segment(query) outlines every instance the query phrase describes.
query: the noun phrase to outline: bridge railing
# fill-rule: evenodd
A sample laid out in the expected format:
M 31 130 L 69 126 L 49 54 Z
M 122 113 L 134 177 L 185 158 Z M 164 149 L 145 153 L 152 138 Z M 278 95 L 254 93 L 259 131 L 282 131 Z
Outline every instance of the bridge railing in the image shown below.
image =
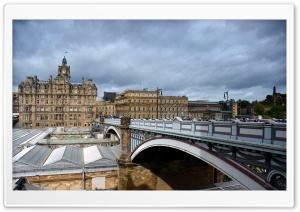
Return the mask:
M 160 131 L 171 132 L 183 134 L 191 134 L 195 135 L 229 139 L 254 142 L 261 143 L 273 144 L 275 145 L 286 146 L 286 123 L 277 123 L 271 121 L 267 123 L 263 122 L 237 122 L 215 121 L 180 121 L 176 119 L 174 120 L 141 120 L 131 119 L 131 127 Z
M 105 124 L 118 125 L 122 124 L 121 123 L 121 119 L 115 119 L 109 118 L 105 118 L 104 121 Z

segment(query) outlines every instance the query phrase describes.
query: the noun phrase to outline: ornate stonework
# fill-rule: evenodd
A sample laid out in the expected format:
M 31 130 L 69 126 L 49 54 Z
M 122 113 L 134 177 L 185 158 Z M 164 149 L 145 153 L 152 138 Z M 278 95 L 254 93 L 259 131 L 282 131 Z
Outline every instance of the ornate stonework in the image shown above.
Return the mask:
M 20 121 L 20 128 L 32 128 L 59 127 L 73 128 L 71 127 L 82 128 L 92 126 L 96 116 L 96 108 L 95 106 L 97 94 L 97 88 L 90 78 L 85 83 L 83 77 L 81 83 L 70 83 L 71 76 L 70 71 L 70 66 L 67 66 L 67 62 L 66 58 L 63 58 L 61 66 L 58 66 L 58 75 L 52 80 L 51 74 L 49 80 L 39 80 L 36 75 L 33 77 L 29 76 L 22 82 L 20 84 L 18 88 Z
M 158 118 L 174 118 L 178 116 L 186 115 L 188 112 L 188 98 L 185 96 L 165 96 L 161 95 L 161 90 L 150 91 L 146 90 L 127 90 L 123 93 L 117 94 L 116 99 L 116 116 L 127 116 L 131 118 L 138 118 L 136 119 L 145 118 L 151 118 L 149 119 Z

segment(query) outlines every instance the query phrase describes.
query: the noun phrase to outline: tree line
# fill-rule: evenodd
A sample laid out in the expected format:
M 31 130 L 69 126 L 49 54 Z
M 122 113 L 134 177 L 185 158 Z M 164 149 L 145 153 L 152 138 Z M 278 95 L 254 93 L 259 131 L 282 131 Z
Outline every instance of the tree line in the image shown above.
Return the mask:
M 286 95 L 281 95 L 275 98 L 275 102 L 272 95 L 267 95 L 265 99 L 262 101 L 253 101 L 251 104 L 249 101 L 245 100 L 239 100 L 240 114 L 243 115 L 262 115 L 264 119 L 265 118 L 272 118 L 281 119 L 286 118 Z

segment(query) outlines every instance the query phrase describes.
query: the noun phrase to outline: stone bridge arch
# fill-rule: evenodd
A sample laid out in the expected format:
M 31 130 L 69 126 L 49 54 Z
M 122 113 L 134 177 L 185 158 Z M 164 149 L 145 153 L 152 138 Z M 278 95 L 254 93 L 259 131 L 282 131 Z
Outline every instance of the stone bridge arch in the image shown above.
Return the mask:
M 105 129 L 104 135 L 104 139 L 105 137 L 106 139 L 108 134 L 112 134 L 116 135 L 119 141 L 121 140 L 121 135 L 118 129 L 119 128 L 117 128 L 114 126 L 109 126 L 109 127 Z
M 130 155 L 130 159 L 134 162 L 136 158 L 146 150 L 150 148 L 157 147 L 163 147 L 172 148 L 184 152 L 193 156 L 205 162 L 218 170 L 241 184 L 246 188 L 250 190 L 272 190 L 272 188 L 269 184 L 259 177 L 237 163 L 230 159 L 222 157 L 214 153 L 210 152 L 206 149 L 200 146 L 195 144 L 189 143 L 187 141 L 171 138 L 161 137 L 163 138 L 156 138 L 150 139 L 140 144 Z

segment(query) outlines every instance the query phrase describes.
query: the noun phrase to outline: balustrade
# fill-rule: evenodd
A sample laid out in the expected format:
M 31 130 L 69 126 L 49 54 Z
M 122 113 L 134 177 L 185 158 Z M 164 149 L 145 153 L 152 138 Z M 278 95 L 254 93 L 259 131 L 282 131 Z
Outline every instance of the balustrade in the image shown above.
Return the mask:
M 156 131 L 157 132 L 162 131 L 166 132 L 179 133 L 183 135 L 188 135 L 203 136 L 219 138 L 253 142 L 259 143 L 272 144 L 282 146 L 286 146 L 286 123 L 268 122 L 236 122 L 214 121 L 192 121 L 180 120 L 176 119 L 172 120 L 163 119 L 165 120 L 141 119 L 131 119 L 130 128 L 137 128 Z M 120 125 L 120 119 L 105 119 L 105 124 Z
M 132 119 L 130 127 L 135 128 L 139 128 L 151 130 L 162 131 L 177 132 L 183 134 L 190 134 L 202 136 L 207 136 L 212 137 L 229 139 L 262 143 L 273 144 L 282 146 L 286 146 L 286 124 L 284 123 L 268 122 L 270 123 L 258 122 L 236 122 L 214 121 L 180 121 L 176 119 L 171 121 L 172 120 L 138 120 Z

